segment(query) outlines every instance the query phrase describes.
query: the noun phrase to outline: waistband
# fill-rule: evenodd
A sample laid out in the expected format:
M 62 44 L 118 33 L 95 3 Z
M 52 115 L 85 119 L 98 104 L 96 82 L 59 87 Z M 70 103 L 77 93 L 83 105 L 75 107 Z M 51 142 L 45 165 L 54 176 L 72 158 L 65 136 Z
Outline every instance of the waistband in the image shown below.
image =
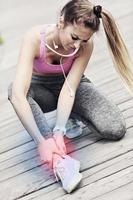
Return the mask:
M 49 83 L 54 84 L 58 83 L 56 84 L 60 83 L 59 84 L 64 82 L 65 79 L 63 75 L 61 74 L 53 76 L 50 75 L 46 76 L 35 75 L 32 75 L 32 81 L 30 82 L 34 82 L 37 83 L 42 82 L 42 83 L 44 82 L 47 83 L 45 82 Z M 92 83 L 89 78 L 87 78 L 83 73 L 81 80 L 81 82 L 85 82 Z
M 49 81 L 53 81 L 64 80 L 64 78 L 63 74 L 59 74 L 59 75 L 50 76 L 52 75 L 43 76 L 37 75 L 32 75 L 32 80 L 40 80 Z

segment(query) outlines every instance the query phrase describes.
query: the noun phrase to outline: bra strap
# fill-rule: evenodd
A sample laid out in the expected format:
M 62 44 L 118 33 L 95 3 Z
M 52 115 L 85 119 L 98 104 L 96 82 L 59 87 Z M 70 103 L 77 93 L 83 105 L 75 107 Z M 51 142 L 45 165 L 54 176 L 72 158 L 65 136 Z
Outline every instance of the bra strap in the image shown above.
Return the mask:
M 40 41 L 41 39 L 40 44 L 40 58 L 42 59 L 46 56 L 44 55 L 45 51 L 45 32 L 46 28 L 42 28 L 44 29 L 40 32 Z

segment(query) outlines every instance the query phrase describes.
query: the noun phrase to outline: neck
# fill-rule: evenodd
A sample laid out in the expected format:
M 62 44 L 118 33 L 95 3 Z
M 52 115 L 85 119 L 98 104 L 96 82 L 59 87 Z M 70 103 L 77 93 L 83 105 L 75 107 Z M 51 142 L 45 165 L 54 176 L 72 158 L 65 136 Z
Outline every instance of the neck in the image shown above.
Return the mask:
M 59 37 L 59 30 L 56 25 L 53 30 L 52 37 L 53 44 L 54 42 L 56 46 L 57 44 L 58 48 L 60 48 L 62 47 Z
M 59 31 L 57 27 L 58 26 L 54 26 L 49 33 L 49 38 L 46 43 L 47 44 L 45 44 L 48 49 L 56 54 L 57 54 L 64 57 L 69 57 L 74 55 L 78 52 L 79 48 L 77 48 L 71 53 L 66 51 L 61 44 L 60 40 L 59 39 Z M 58 45 L 58 47 L 59 48 L 55 49 L 53 43 L 53 39 L 56 45 Z

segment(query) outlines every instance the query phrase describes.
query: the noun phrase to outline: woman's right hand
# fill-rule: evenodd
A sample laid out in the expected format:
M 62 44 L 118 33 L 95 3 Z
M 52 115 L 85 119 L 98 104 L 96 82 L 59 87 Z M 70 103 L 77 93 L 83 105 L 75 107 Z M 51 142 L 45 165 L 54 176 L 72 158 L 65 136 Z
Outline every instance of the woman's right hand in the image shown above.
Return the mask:
M 53 138 L 49 138 L 44 140 L 40 143 L 39 142 L 38 148 L 41 160 L 45 163 L 47 163 L 50 167 L 51 169 L 53 162 L 53 154 L 57 154 L 61 156 L 62 157 L 61 153 L 56 144 L 54 139 Z

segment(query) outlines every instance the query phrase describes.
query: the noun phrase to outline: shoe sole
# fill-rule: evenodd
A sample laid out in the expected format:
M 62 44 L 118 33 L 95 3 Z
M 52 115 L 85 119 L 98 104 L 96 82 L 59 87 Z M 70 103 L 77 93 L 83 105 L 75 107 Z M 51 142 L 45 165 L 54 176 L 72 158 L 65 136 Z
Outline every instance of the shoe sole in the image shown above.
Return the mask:
M 67 192 L 67 193 L 71 193 L 75 188 L 76 190 L 77 185 L 78 186 L 82 179 L 82 174 L 80 173 L 77 174 L 79 175 L 75 177 L 71 182 L 70 184 L 69 182 L 69 186 L 65 188 L 63 187 Z
M 77 161 L 77 166 L 76 167 L 79 172 L 81 168 L 80 164 L 80 161 Z

